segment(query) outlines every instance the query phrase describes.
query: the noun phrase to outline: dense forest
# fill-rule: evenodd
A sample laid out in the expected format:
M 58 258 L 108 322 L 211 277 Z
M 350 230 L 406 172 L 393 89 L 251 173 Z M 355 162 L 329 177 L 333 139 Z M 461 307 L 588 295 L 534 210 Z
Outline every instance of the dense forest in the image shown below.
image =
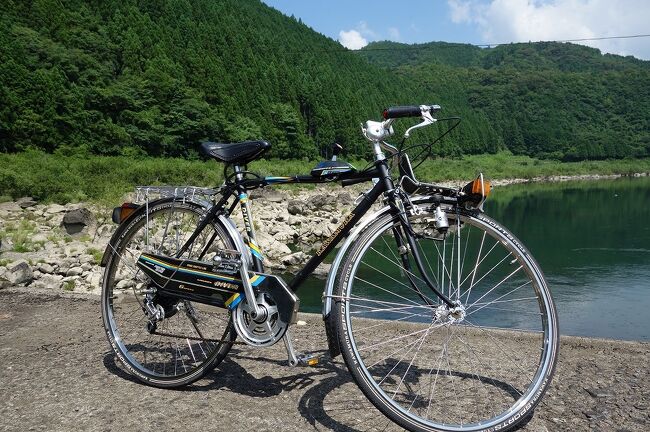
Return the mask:
M 514 44 L 485 49 L 470 45 L 439 43 L 406 45 L 390 42 L 369 44 L 360 54 L 373 63 L 396 73 L 419 85 L 421 94 L 436 95 L 440 103 L 477 113 L 483 113 L 500 138 L 500 144 L 514 153 L 563 160 L 577 160 L 650 156 L 650 62 L 616 55 L 603 55 L 596 49 L 578 45 L 557 43 Z M 462 149 L 471 152 L 476 151 L 464 140 Z
M 598 50 L 570 44 L 525 44 L 483 49 L 472 46 L 440 43 L 410 46 L 386 42 L 372 44 L 360 52 L 349 51 L 295 19 L 284 15 L 256 0 L 3 0 L 0 25 L 0 152 L 11 153 L 32 149 L 61 154 L 138 155 L 195 157 L 199 140 L 237 141 L 263 138 L 274 144 L 270 157 L 314 159 L 325 153 L 331 142 L 341 142 L 349 156 L 363 157 L 368 149 L 359 133 L 359 122 L 377 117 L 385 106 L 418 103 L 441 103 L 447 115 L 460 115 L 465 121 L 436 151 L 445 155 L 492 153 L 503 150 L 546 158 L 570 160 L 650 156 L 650 63 L 631 58 L 601 54 Z M 432 135 L 418 135 L 421 140 L 432 139 Z

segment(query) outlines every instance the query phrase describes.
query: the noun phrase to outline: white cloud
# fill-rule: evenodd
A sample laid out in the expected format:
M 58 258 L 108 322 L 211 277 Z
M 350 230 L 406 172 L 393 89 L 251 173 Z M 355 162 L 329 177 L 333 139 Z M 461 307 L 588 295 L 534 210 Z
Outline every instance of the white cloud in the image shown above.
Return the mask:
M 360 21 L 356 28 L 356 29 L 359 33 L 365 37 L 372 39 L 376 39 L 378 38 L 378 34 L 376 32 L 369 28 L 368 24 L 364 21 Z
M 353 29 L 348 31 L 341 30 L 339 33 L 339 42 L 345 47 L 349 49 L 354 50 L 360 49 L 367 45 L 368 41 L 363 37 L 359 31 Z
M 470 22 L 471 19 L 470 14 L 470 8 L 471 4 L 469 1 L 455 0 L 448 0 L 448 5 L 450 9 L 452 22 L 457 23 L 461 23 Z
M 362 48 L 368 44 L 368 39 L 372 40 L 376 40 L 380 37 L 376 32 L 371 29 L 365 21 L 360 21 L 355 28 L 347 31 L 343 30 L 339 31 L 339 42 L 348 49 L 356 50 Z
M 391 40 L 394 40 L 399 41 L 401 36 L 398 28 L 394 27 L 390 27 L 389 29 L 388 27 L 388 33 L 390 37 Z
M 491 43 L 573 39 L 642 34 L 648 34 L 648 22 L 650 22 L 650 1 L 644 0 L 490 0 L 486 3 L 475 0 L 447 0 L 453 23 L 471 23 L 477 25 L 484 42 Z M 578 42 L 598 48 L 605 52 L 634 56 L 650 60 L 650 40 L 642 38 Z

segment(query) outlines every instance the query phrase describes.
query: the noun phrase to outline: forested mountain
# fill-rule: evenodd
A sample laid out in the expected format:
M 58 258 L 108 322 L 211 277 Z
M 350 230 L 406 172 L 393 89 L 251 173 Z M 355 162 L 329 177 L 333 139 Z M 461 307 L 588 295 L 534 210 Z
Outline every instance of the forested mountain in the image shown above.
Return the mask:
M 384 106 L 417 103 L 441 103 L 446 114 L 463 116 L 463 124 L 437 151 L 442 154 L 493 152 L 507 148 L 517 153 L 572 159 L 650 155 L 649 63 L 616 56 L 602 56 L 598 51 L 571 45 L 543 44 L 505 46 L 488 50 L 465 45 L 388 46 L 384 43 L 368 46 L 388 49 L 351 52 L 293 18 L 288 17 L 256 0 L 4 0 L 0 16 L 0 152 L 14 152 L 32 148 L 67 154 L 114 154 L 194 157 L 199 139 L 228 141 L 262 138 L 274 143 L 270 156 L 286 158 L 317 157 L 333 140 L 342 143 L 349 154 L 362 157 L 368 148 L 359 133 L 359 122 L 377 117 Z
M 566 160 L 638 157 L 650 155 L 650 62 L 628 57 L 601 54 L 598 50 L 580 45 L 557 43 L 513 44 L 486 49 L 470 45 L 441 43 L 406 45 L 390 42 L 371 43 L 360 52 L 361 56 L 420 85 L 421 94 L 435 94 L 442 103 L 478 114 L 483 113 L 502 141 L 502 145 L 515 153 Z

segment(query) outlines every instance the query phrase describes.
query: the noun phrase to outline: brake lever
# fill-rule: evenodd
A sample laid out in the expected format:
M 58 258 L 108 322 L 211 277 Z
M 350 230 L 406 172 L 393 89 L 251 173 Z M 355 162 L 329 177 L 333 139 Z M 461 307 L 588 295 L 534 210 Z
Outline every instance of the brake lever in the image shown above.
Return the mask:
M 404 135 L 404 139 L 407 139 L 410 135 L 411 131 L 415 130 L 415 129 L 424 127 L 432 124 L 436 122 L 437 121 L 431 114 L 429 110 L 423 110 L 422 113 L 422 117 L 423 121 L 422 122 L 411 127 L 405 131 Z

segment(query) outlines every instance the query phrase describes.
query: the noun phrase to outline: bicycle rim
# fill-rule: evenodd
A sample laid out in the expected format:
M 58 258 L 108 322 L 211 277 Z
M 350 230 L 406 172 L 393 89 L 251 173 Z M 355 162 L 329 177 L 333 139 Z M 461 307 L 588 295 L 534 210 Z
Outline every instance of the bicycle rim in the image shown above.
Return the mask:
M 361 389 L 382 412 L 402 426 L 411 430 L 476 431 L 497 428 L 505 430 L 519 423 L 530 414 L 547 387 L 553 373 L 558 344 L 558 332 L 555 308 L 541 272 L 526 250 L 510 233 L 486 216 L 475 216 L 446 209 L 451 229 L 444 235 L 435 230 L 429 211 L 412 218 L 413 228 L 423 237 L 419 242 L 419 250 L 427 272 L 438 288 L 461 307 L 445 307 L 423 281 L 410 255 L 411 270 L 405 269 L 396 246 L 394 224 L 389 218 L 379 222 L 369 229 L 347 259 L 339 290 L 339 337 L 346 362 Z
M 172 387 L 187 384 L 199 378 L 224 358 L 232 344 L 224 341 L 234 341 L 235 335 L 228 310 L 188 301 L 180 301 L 154 295 L 154 304 L 162 307 L 166 317 L 157 323 L 154 332 L 147 327 L 150 321 L 143 308 L 147 290 L 152 287 L 149 279 L 135 264 L 142 251 L 173 256 L 191 235 L 203 214 L 197 206 L 188 203 L 168 202 L 153 206 L 132 219 L 129 226 L 116 244 L 104 274 L 102 300 L 104 323 L 109 341 L 118 357 L 131 373 L 149 384 Z M 204 260 L 209 260 L 216 250 L 222 248 L 233 249 L 233 243 L 218 225 L 209 225 L 181 257 L 197 259 L 205 248 Z

